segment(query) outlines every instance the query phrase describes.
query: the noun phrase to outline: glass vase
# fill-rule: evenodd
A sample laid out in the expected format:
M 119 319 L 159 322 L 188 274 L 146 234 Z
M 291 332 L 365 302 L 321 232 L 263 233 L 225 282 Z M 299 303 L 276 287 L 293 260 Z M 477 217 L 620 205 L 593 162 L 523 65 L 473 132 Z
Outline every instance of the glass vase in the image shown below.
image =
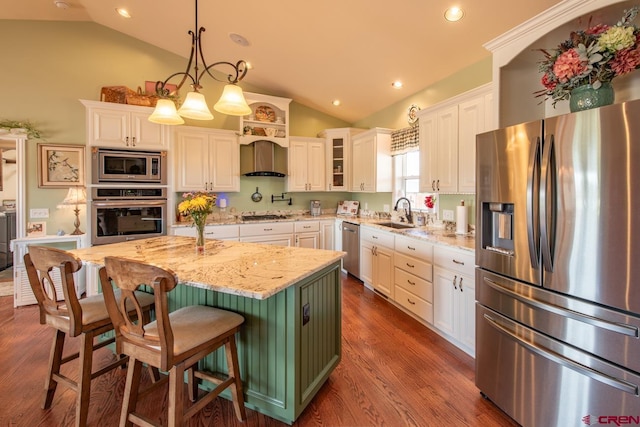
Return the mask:
M 200 255 L 204 254 L 205 250 L 205 236 L 204 238 L 205 221 L 199 222 L 201 221 L 195 221 L 194 223 L 196 230 L 196 243 L 195 248 L 196 254 Z
M 597 89 L 595 89 L 589 84 L 578 87 L 572 90 L 570 96 L 570 111 L 575 112 L 599 107 L 607 105 L 613 104 L 615 96 L 613 88 L 610 82 L 605 82 Z

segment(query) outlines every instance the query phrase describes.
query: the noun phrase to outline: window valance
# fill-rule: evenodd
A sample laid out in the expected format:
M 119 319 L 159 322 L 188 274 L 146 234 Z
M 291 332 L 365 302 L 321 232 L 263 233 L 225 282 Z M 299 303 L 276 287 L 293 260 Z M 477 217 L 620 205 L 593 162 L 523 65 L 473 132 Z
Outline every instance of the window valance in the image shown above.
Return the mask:
M 405 153 L 411 151 L 415 151 L 419 150 L 419 123 L 416 123 L 416 125 L 412 127 L 408 127 L 396 130 L 391 133 L 391 155 L 396 155 Z

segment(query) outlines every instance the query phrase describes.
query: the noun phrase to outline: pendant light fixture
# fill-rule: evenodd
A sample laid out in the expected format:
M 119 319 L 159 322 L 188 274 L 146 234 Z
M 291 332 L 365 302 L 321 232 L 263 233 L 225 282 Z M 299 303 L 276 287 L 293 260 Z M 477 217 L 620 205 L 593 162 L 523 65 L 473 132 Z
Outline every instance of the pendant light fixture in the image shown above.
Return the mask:
M 230 62 L 221 61 L 208 65 L 204 59 L 201 36 L 205 29 L 204 27 L 198 27 L 198 0 L 195 0 L 195 30 L 187 32 L 191 35 L 191 51 L 186 70 L 172 74 L 166 80 L 156 82 L 156 93 L 160 98 L 153 113 L 149 118 L 151 122 L 170 125 L 184 124 L 183 117 L 198 120 L 212 120 L 213 116 L 208 107 L 204 95 L 198 91 L 202 88 L 200 81 L 205 73 L 217 81 L 226 82 L 221 98 L 214 106 L 215 110 L 224 114 L 240 116 L 250 114 L 251 110 L 244 97 L 242 89 L 237 85 L 245 76 L 247 72 L 247 65 L 245 61 L 241 60 L 234 64 Z M 168 82 L 175 77 L 182 77 L 174 92 L 179 90 L 187 80 L 194 91 L 188 93 L 180 109 L 176 111 L 176 107 L 173 101 L 168 98 L 174 93 L 167 88 Z M 215 67 L 224 67 L 229 70 L 225 80 L 215 76 L 212 72 Z M 202 62 L 202 70 L 199 63 Z

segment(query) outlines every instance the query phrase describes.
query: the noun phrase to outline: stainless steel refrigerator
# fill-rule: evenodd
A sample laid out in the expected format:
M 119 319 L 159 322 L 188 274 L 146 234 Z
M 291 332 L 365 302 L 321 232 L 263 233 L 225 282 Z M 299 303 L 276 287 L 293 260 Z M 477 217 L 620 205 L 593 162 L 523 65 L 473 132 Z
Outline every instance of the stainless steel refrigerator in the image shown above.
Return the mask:
M 484 395 L 523 426 L 575 426 L 640 422 L 640 101 L 633 101 L 514 126 L 477 136 L 476 345 L 476 385 Z

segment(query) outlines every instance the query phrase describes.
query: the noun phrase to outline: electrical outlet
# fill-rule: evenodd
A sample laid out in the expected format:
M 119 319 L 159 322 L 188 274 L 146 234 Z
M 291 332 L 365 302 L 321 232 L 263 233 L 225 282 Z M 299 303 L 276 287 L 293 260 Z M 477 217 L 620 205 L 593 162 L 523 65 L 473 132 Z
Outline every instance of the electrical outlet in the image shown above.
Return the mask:
M 448 221 L 454 221 L 454 211 L 452 210 L 443 210 L 443 220 Z
M 30 209 L 30 218 L 49 218 L 49 209 L 47 208 L 39 208 L 35 209 Z

